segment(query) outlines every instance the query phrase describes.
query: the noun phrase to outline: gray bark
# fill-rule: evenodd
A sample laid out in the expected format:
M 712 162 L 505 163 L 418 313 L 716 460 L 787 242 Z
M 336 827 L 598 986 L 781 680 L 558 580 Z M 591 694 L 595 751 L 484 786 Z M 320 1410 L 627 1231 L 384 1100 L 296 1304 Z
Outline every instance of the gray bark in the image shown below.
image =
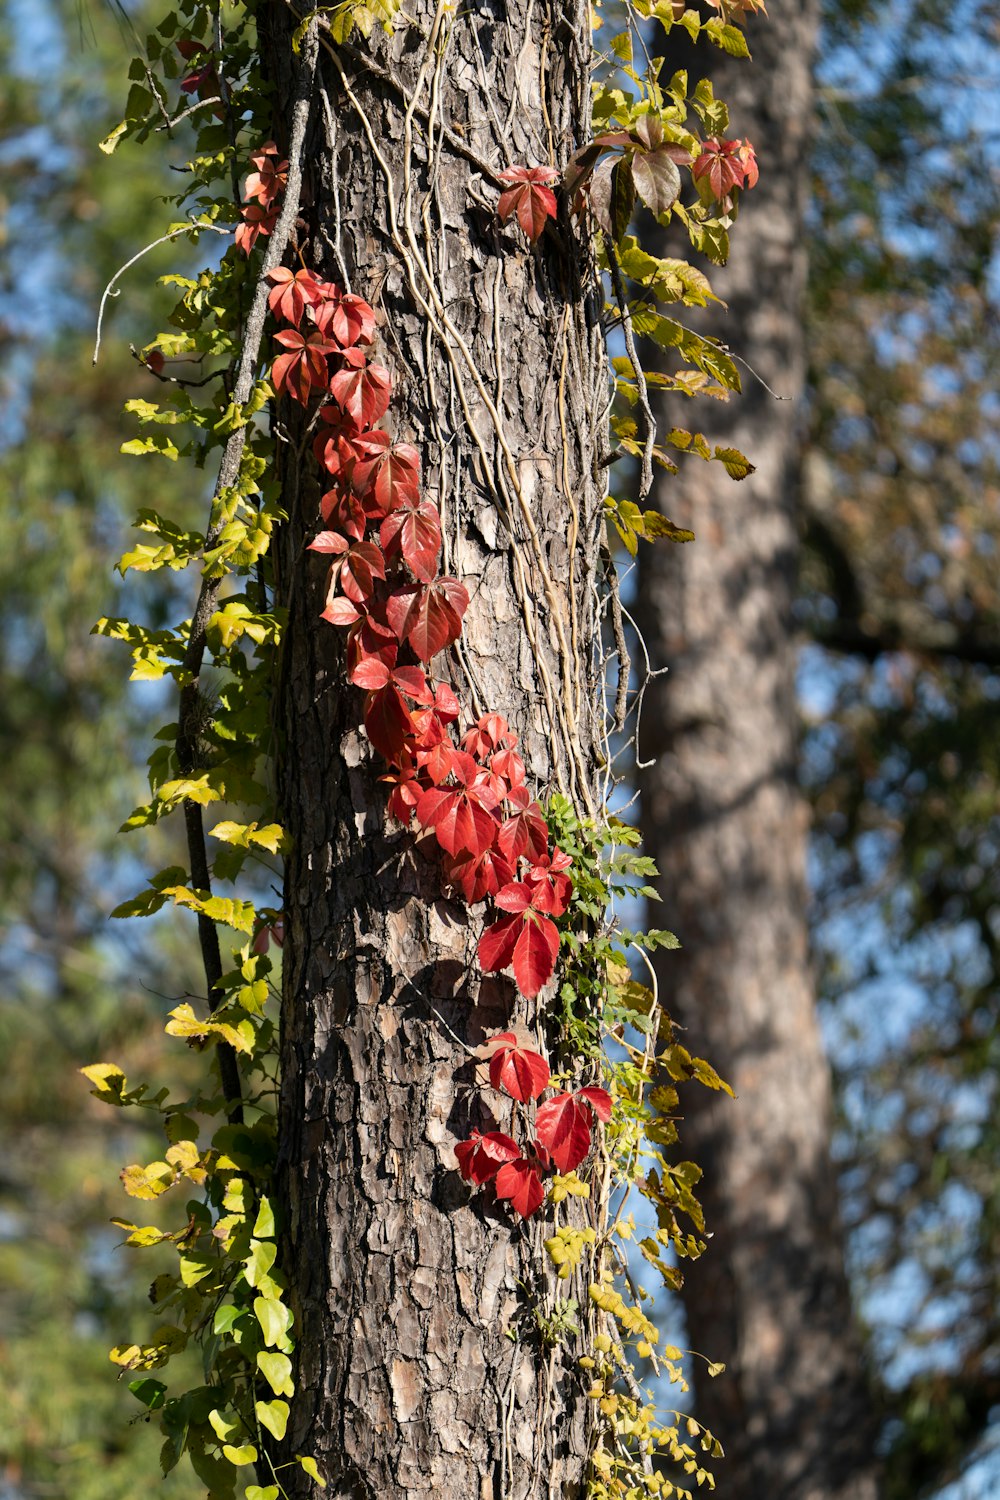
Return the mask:
M 361 728 L 362 694 L 346 685 L 342 633 L 319 620 L 326 566 L 302 548 L 319 527 L 317 477 L 290 433 L 280 473 L 289 517 L 279 544 L 280 592 L 290 612 L 278 707 L 282 812 L 295 846 L 287 865 L 279 1179 L 286 1212 L 284 1263 L 298 1324 L 298 1380 L 289 1449 L 316 1456 L 334 1497 L 530 1497 L 580 1494 L 588 1446 L 587 1404 L 569 1358 L 539 1346 L 520 1284 L 544 1288 L 543 1213 L 526 1225 L 459 1180 L 452 1145 L 474 1126 L 495 1126 L 474 1085 L 475 1064 L 464 1049 L 516 1018 L 544 1027 L 543 1007 L 519 999 L 510 980 L 479 976 L 473 961 L 485 914 L 446 896 L 436 864 L 384 818 L 383 767 Z M 377 357 L 392 368 L 396 393 L 385 426 L 422 451 L 425 495 L 442 509 L 446 571 L 464 580 L 472 597 L 461 645 L 434 664 L 475 714 L 497 709 L 510 719 L 536 787 L 561 787 L 587 808 L 598 740 L 594 654 L 602 490 L 595 461 L 607 388 L 597 289 L 589 249 L 563 221 L 532 252 L 517 227 L 498 228 L 495 187 L 474 165 L 562 164 L 587 130 L 590 39 L 587 8 L 488 4 L 444 14 L 421 2 L 406 9 L 416 23 L 322 59 L 311 134 L 310 202 L 302 232 L 307 263 L 370 301 L 383 321 Z M 271 11 L 266 53 L 282 99 L 288 99 L 287 21 Z M 282 1475 L 293 1495 L 299 1480 L 293 1468 Z
M 727 1362 L 726 1375 L 697 1383 L 697 1411 L 728 1449 L 721 1491 L 730 1500 L 868 1500 L 875 1492 L 872 1421 L 845 1276 L 830 1146 L 830 1081 L 816 1018 L 806 919 L 806 813 L 796 787 L 795 652 L 792 615 L 797 553 L 797 496 L 805 364 L 802 305 L 806 274 L 804 212 L 816 5 L 801 0 L 748 27 L 754 63 L 717 68 L 716 91 L 731 105 L 731 134 L 751 137 L 761 162 L 761 184 L 742 198 L 730 266 L 710 279 L 730 310 L 714 312 L 697 325 L 730 344 L 784 400 L 778 402 L 744 370 L 745 395 L 702 416 L 713 441 L 743 450 L 757 471 L 737 487 L 717 465 L 688 464 L 678 479 L 663 478 L 657 497 L 662 511 L 697 534 L 694 544 L 644 557 L 639 617 L 653 661 L 670 667 L 645 700 L 642 751 L 659 759 L 642 783 L 646 845 L 660 866 L 667 911 L 684 947 L 659 961 L 660 990 L 691 1051 L 707 1056 L 736 1089 L 738 1102 L 707 1094 L 686 1100 L 685 1147 L 705 1170 L 703 1199 L 712 1240 L 707 1254 L 687 1271 L 685 1298 L 692 1340 L 709 1358 Z M 675 403 L 660 413 L 667 427 L 680 420 Z

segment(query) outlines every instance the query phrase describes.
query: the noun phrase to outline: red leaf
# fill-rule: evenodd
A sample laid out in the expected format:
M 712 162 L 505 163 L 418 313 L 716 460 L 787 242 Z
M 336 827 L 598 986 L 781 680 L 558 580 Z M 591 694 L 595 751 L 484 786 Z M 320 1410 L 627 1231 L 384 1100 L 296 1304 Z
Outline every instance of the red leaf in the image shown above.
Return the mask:
M 387 434 L 373 433 L 372 438 L 385 438 L 385 443 L 379 443 L 379 451 L 356 465 L 351 481 L 360 494 L 370 490 L 379 509 L 385 513 L 396 509 L 404 497 L 417 498 L 420 478 L 420 462 L 418 450 L 413 445 L 402 443 L 392 444 Z
M 373 747 L 392 763 L 396 761 L 414 727 L 410 713 L 395 686 L 390 683 L 383 688 L 369 695 L 364 710 L 365 727 Z
M 498 891 L 501 886 L 513 878 L 514 868 L 494 846 L 477 855 L 470 854 L 456 858 L 447 870 L 448 879 L 460 890 L 467 904 L 473 904 Z
M 293 272 L 288 267 L 280 266 L 267 273 L 267 280 L 273 285 L 268 297 L 269 308 L 277 317 L 298 326 L 307 308 L 314 304 L 319 294 L 315 280 L 308 270 Z
M 440 518 L 437 508 L 431 501 L 420 501 L 416 494 L 405 494 L 396 508 L 383 522 L 380 529 L 380 541 L 387 557 L 401 553 L 413 576 L 421 581 L 430 582 L 435 578 L 438 554 L 441 545 Z
M 534 861 L 543 856 L 548 849 L 548 828 L 538 803 L 530 800 L 526 790 L 512 786 L 509 793 L 509 799 L 517 808 L 501 825 L 498 835 L 498 846 L 510 860 L 515 861 L 523 855 Z
M 589 1107 L 572 1094 L 562 1093 L 540 1105 L 536 1117 L 536 1132 L 539 1142 L 547 1149 L 559 1171 L 564 1173 L 574 1170 L 585 1158 L 590 1150 L 593 1118 Z
M 484 759 L 499 748 L 516 745 L 516 738 L 510 730 L 505 718 L 497 712 L 482 716 L 475 727 L 467 732 L 462 742 L 462 748 L 469 753 Z
M 577 1097 L 588 1102 L 603 1123 L 607 1123 L 611 1117 L 613 1105 L 612 1097 L 608 1091 L 599 1087 L 591 1086 L 577 1090 Z
M 494 1089 L 502 1089 L 515 1099 L 522 1103 L 538 1098 L 548 1085 L 550 1077 L 550 1069 L 544 1057 L 536 1051 L 523 1047 L 512 1033 L 503 1033 L 491 1041 L 500 1044 L 494 1052 L 489 1065 L 490 1082 Z
M 519 989 L 526 998 L 533 999 L 550 979 L 555 967 L 560 941 L 557 927 L 543 915 L 526 914 L 522 924 L 522 929 L 514 949 L 513 963 L 514 975 Z
M 462 635 L 462 618 L 469 603 L 468 591 L 453 577 L 439 577 L 417 592 L 406 616 L 406 637 L 421 661 L 429 661 Z
M 510 185 L 501 195 L 498 205 L 498 212 L 501 222 L 506 222 L 515 212 L 522 229 L 532 244 L 536 242 L 549 218 L 555 219 L 557 212 L 557 202 L 550 185 L 559 180 L 559 174 L 550 168 L 513 167 L 500 174 L 500 180 Z
M 517 1161 L 504 1164 L 497 1172 L 494 1183 L 497 1199 L 508 1199 L 516 1212 L 524 1218 L 530 1217 L 541 1205 L 544 1199 L 544 1190 L 538 1166 L 520 1157 Z
M 349 680 L 355 685 L 369 691 L 376 691 L 385 687 L 392 679 L 391 669 L 378 657 L 365 657 L 354 667 L 349 676 Z
M 376 329 L 375 311 L 361 298 L 352 294 L 345 294 L 332 283 L 317 283 L 320 296 L 312 315 L 317 327 L 334 340 L 343 350 L 361 344 L 369 344 L 374 340 Z
M 510 1137 L 500 1132 L 481 1133 L 474 1129 L 469 1140 L 456 1143 L 454 1149 L 462 1177 L 466 1180 L 481 1185 L 495 1176 L 503 1164 L 520 1160 L 520 1149 Z
M 381 366 L 366 364 L 360 368 L 347 368 L 335 374 L 329 382 L 330 393 L 339 406 L 352 418 L 359 427 L 372 427 L 387 411 L 392 390 L 392 381 L 388 370 Z
M 515 948 L 522 924 L 518 915 L 511 915 L 500 919 L 487 927 L 480 938 L 477 951 L 477 956 L 480 968 L 487 973 L 498 972 L 508 967 L 512 961 Z

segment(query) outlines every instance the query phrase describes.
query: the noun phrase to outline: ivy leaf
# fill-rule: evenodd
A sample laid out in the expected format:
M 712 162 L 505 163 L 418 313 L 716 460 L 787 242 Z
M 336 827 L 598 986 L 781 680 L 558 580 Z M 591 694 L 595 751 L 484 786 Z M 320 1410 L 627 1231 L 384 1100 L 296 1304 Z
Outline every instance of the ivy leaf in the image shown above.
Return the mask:
M 549 218 L 555 219 L 557 215 L 557 202 L 551 188 L 559 179 L 559 173 L 550 168 L 518 166 L 508 169 L 500 174 L 500 180 L 508 184 L 498 203 L 498 216 L 504 224 L 515 212 L 520 226 L 532 245 L 539 239 Z
M 288 1402 L 279 1399 L 269 1402 L 255 1401 L 255 1411 L 259 1421 L 279 1441 L 283 1440 L 285 1434 L 289 1412 Z
M 635 151 L 632 162 L 632 173 L 636 191 L 657 218 L 667 211 L 681 194 L 681 180 L 679 170 L 668 149 L 659 149 L 647 152 Z
M 547 1101 L 539 1107 L 536 1118 L 536 1132 L 538 1140 L 549 1153 L 559 1171 L 564 1174 L 572 1171 L 583 1162 L 590 1149 L 593 1117 L 587 1103 L 574 1094 L 562 1093 Z
M 438 554 L 441 546 L 440 515 L 437 508 L 431 501 L 421 501 L 415 490 L 404 492 L 395 508 L 382 523 L 378 537 L 387 558 L 400 553 L 414 577 L 421 581 L 429 583 L 435 578 Z
M 544 1191 L 538 1165 L 522 1158 L 501 1167 L 495 1178 L 495 1190 L 498 1198 L 510 1200 L 512 1206 L 521 1217 L 526 1218 L 534 1214 L 544 1200 Z
M 550 1070 L 547 1061 L 537 1051 L 524 1047 L 512 1032 L 504 1032 L 490 1039 L 490 1045 L 496 1048 L 489 1062 L 489 1078 L 494 1089 L 505 1091 L 513 1098 L 523 1103 L 538 1098 L 550 1081 Z
M 456 1143 L 454 1149 L 462 1179 L 481 1185 L 493 1178 L 504 1164 L 518 1160 L 521 1154 L 517 1143 L 510 1137 L 500 1132 L 481 1133 L 474 1129 L 469 1140 Z

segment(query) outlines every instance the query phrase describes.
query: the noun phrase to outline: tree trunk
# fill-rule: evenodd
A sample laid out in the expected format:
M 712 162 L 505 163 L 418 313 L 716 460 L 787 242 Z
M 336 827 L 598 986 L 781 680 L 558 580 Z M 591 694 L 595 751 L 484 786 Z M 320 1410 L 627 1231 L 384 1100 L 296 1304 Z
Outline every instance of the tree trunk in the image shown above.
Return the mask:
M 447 898 L 436 863 L 385 818 L 381 763 L 361 728 L 361 692 L 347 686 L 341 633 L 320 620 L 326 567 L 303 547 L 319 528 L 317 475 L 295 461 L 294 433 L 280 474 L 289 518 L 280 543 L 281 588 L 289 616 L 279 701 L 281 800 L 293 847 L 287 866 L 279 1176 L 287 1214 L 285 1266 L 297 1319 L 298 1392 L 292 1412 L 291 1452 L 316 1455 L 333 1497 L 560 1497 L 581 1493 L 588 1452 L 587 1400 L 562 1351 L 539 1345 L 528 1305 L 544 1276 L 543 1229 L 471 1194 L 457 1174 L 453 1144 L 475 1127 L 509 1129 L 479 1104 L 470 1049 L 515 1018 L 535 1027 L 539 1013 L 504 979 L 480 977 L 473 962 L 484 911 Z M 584 812 L 592 803 L 596 740 L 595 621 L 602 500 L 595 451 L 607 387 L 597 285 L 589 249 L 562 220 L 531 251 L 518 228 L 496 224 L 496 188 L 475 165 L 562 164 L 589 128 L 589 10 L 516 2 L 467 10 L 414 4 L 396 33 L 322 54 L 312 105 L 305 263 L 370 301 L 382 321 L 377 358 L 392 368 L 395 395 L 385 426 L 421 450 L 424 494 L 442 510 L 444 571 L 461 578 L 472 596 L 460 645 L 434 663 L 473 716 L 499 710 L 518 734 L 532 785 L 565 790 Z M 287 118 L 291 94 L 287 10 L 270 10 L 265 53 Z M 301 1481 L 294 1467 L 281 1476 L 294 1496 Z
M 737 488 L 718 464 L 687 463 L 682 475 L 659 482 L 659 509 L 697 534 L 695 544 L 644 557 L 639 619 L 654 663 L 671 668 L 646 697 L 640 750 L 659 759 L 641 782 L 647 851 L 658 861 L 669 918 L 684 946 L 658 962 L 661 992 L 691 1051 L 707 1056 L 737 1091 L 737 1104 L 717 1095 L 688 1101 L 684 1143 L 704 1169 L 703 1200 L 713 1244 L 687 1274 L 685 1299 L 692 1339 L 710 1359 L 726 1361 L 726 1375 L 697 1384 L 697 1412 L 727 1447 L 726 1500 L 866 1500 L 875 1493 L 872 1422 L 846 1283 L 830 1147 L 830 1083 L 815 1012 L 806 916 L 806 813 L 796 787 L 795 651 L 792 610 L 796 568 L 796 509 L 805 362 L 802 310 L 806 268 L 804 214 L 816 6 L 801 0 L 748 27 L 754 63 L 721 67 L 717 90 L 731 106 L 731 135 L 749 136 L 761 162 L 761 183 L 741 200 L 732 268 L 712 274 L 713 289 L 728 303 L 697 325 L 727 342 L 783 399 L 778 401 L 745 372 L 745 394 L 711 416 L 711 440 L 747 452 L 757 471 Z M 678 420 L 675 403 L 660 413 L 667 428 Z

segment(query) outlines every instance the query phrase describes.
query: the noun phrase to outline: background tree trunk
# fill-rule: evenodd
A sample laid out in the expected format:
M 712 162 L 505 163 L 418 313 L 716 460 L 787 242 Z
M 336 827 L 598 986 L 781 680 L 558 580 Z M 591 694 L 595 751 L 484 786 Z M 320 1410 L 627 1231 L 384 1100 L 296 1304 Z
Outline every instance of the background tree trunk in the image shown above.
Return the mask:
M 533 1026 L 538 1016 L 508 980 L 478 976 L 473 961 L 484 914 L 443 896 L 439 870 L 408 834 L 386 827 L 380 763 L 360 728 L 362 694 L 346 685 L 341 633 L 320 621 L 326 567 L 302 548 L 319 527 L 317 479 L 287 448 L 282 482 L 289 518 L 281 543 L 282 590 L 290 615 L 280 694 L 281 798 L 294 849 L 287 864 L 280 1175 L 288 1219 L 285 1263 L 298 1324 L 299 1387 L 290 1447 L 318 1457 L 331 1496 L 529 1497 L 579 1494 L 587 1459 L 587 1400 L 559 1351 L 540 1348 L 523 1291 L 545 1278 L 542 1228 L 468 1193 L 451 1148 L 473 1125 L 494 1128 L 472 1088 L 476 1063 L 464 1049 L 517 1017 Z M 589 125 L 590 13 L 524 2 L 457 12 L 418 4 L 392 39 L 375 30 L 369 43 L 323 55 L 313 105 L 306 263 L 368 299 L 383 322 L 377 357 L 392 368 L 396 392 L 386 425 L 422 451 L 425 494 L 442 509 L 444 571 L 463 579 L 472 597 L 460 646 L 435 664 L 474 715 L 497 709 L 510 719 L 535 786 L 563 788 L 584 811 L 590 805 L 596 731 L 593 651 L 602 493 L 594 457 L 607 390 L 598 293 L 589 248 L 560 223 L 531 251 L 516 226 L 497 227 L 494 190 L 467 155 L 501 170 L 513 163 L 563 163 Z M 272 11 L 266 52 L 287 115 L 290 92 L 287 12 Z
M 690 547 L 646 550 L 638 615 L 654 663 L 671 668 L 645 699 L 641 751 L 659 758 L 641 782 L 646 847 L 659 864 L 666 907 L 684 950 L 659 956 L 660 990 L 691 1051 L 706 1055 L 735 1088 L 738 1103 L 706 1094 L 689 1100 L 684 1142 L 705 1172 L 702 1196 L 713 1244 L 688 1271 L 684 1296 L 693 1342 L 712 1359 L 728 1363 L 725 1376 L 697 1382 L 697 1411 L 728 1449 L 722 1489 L 728 1500 L 866 1500 L 875 1493 L 872 1425 L 845 1275 L 830 1146 L 830 1084 L 815 1012 L 806 918 L 806 814 L 796 786 L 795 650 L 792 611 L 797 556 L 796 511 L 805 364 L 802 306 L 805 283 L 804 215 L 816 5 L 802 0 L 748 27 L 753 65 L 718 67 L 717 91 L 730 105 L 732 134 L 751 138 L 762 166 L 759 187 L 742 197 L 733 266 L 710 277 L 730 311 L 716 309 L 696 326 L 728 342 L 784 400 L 778 401 L 744 371 L 745 394 L 712 416 L 712 440 L 747 452 L 757 471 L 737 488 L 718 465 L 687 464 L 678 478 L 660 477 L 658 506 L 698 538 Z M 679 421 L 675 401 L 660 413 L 666 427 Z

